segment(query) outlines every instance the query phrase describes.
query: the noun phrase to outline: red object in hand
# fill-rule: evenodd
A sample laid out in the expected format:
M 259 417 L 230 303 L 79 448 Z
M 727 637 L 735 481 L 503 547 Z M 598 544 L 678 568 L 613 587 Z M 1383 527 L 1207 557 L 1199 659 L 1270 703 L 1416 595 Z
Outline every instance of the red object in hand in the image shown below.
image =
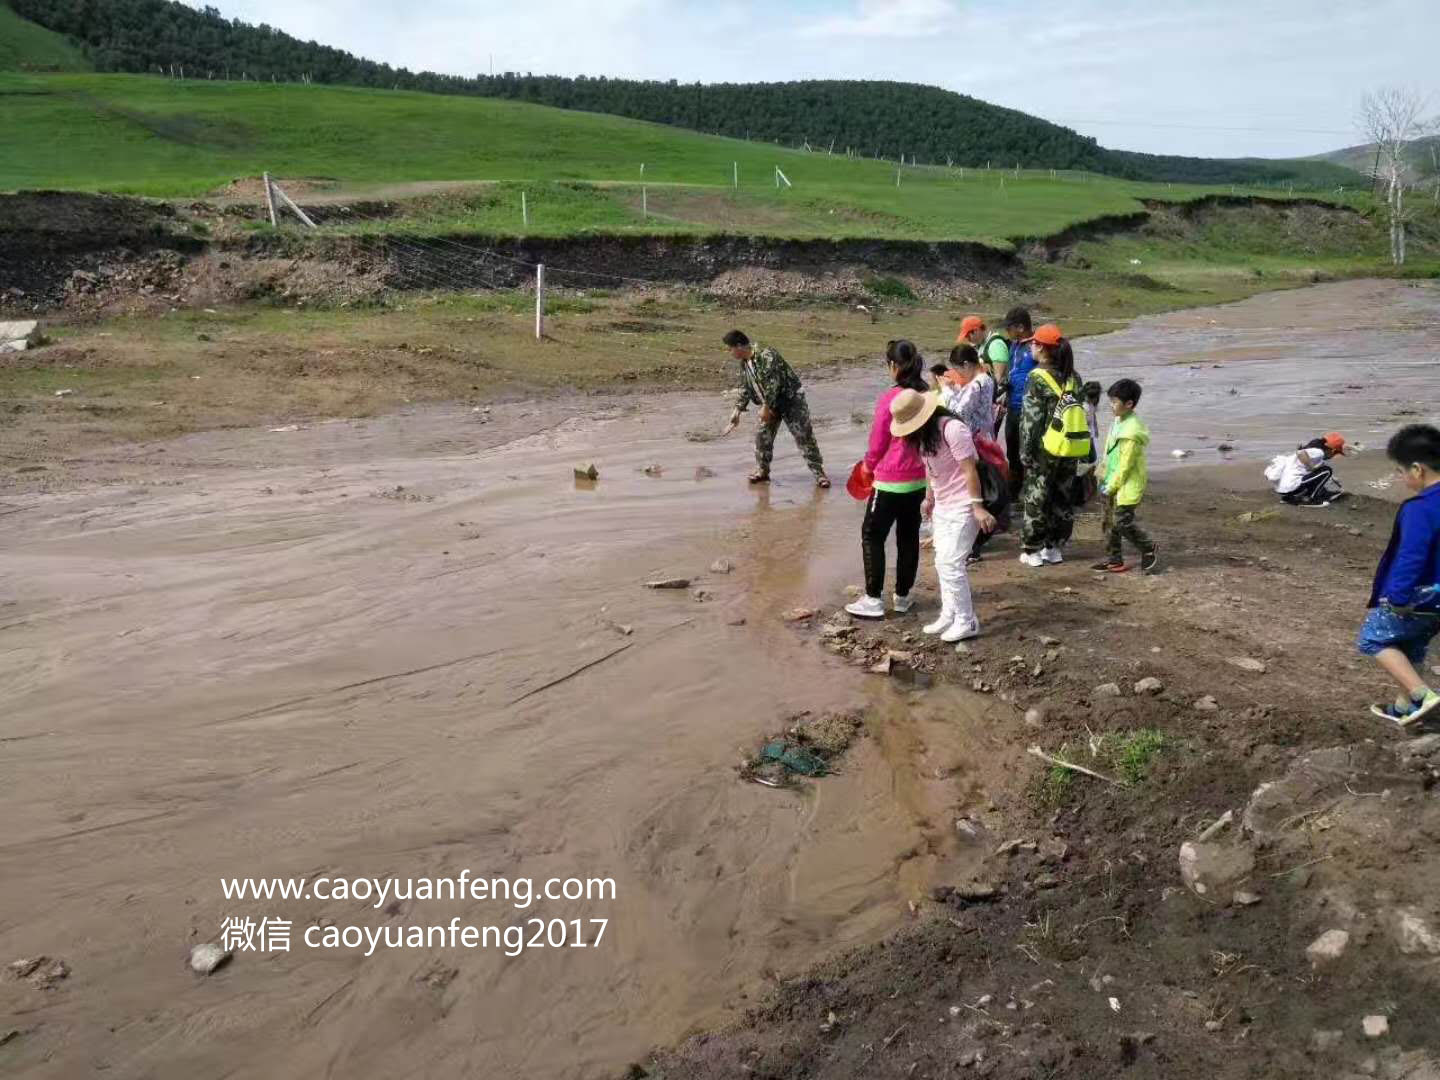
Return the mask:
M 873 490 L 873 474 L 866 466 L 862 459 L 854 465 L 846 483 L 846 489 L 850 496 L 857 500 L 861 501 L 868 500 Z

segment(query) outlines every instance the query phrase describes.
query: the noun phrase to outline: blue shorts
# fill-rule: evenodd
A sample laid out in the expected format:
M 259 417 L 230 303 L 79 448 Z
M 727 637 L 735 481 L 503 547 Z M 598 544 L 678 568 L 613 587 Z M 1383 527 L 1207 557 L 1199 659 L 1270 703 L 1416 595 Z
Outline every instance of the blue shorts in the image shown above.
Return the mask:
M 1412 663 L 1418 666 L 1424 662 L 1429 645 L 1440 632 L 1440 614 L 1402 614 L 1382 605 L 1369 612 L 1358 634 L 1356 645 L 1361 654 L 1373 656 L 1385 649 L 1392 648 L 1402 651 Z

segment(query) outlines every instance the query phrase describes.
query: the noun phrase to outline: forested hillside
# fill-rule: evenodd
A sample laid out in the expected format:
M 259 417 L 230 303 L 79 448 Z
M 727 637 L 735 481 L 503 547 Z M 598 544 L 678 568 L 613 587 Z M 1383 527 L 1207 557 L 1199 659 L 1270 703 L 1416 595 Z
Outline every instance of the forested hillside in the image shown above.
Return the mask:
M 740 84 L 711 84 L 505 74 L 467 78 L 399 69 L 313 42 L 303 42 L 270 27 L 227 20 L 214 7 L 197 10 L 171 0 L 10 0 L 18 13 L 77 42 L 99 71 L 183 74 L 195 78 L 301 81 L 494 97 L 617 115 L 736 137 L 895 159 L 903 155 L 923 163 L 1087 170 L 1130 179 L 1207 183 L 1294 182 L 1302 186 L 1334 186 L 1355 181 L 1351 173 L 1330 163 L 1311 161 L 1256 162 L 1150 155 L 1108 150 L 1068 128 L 940 88 L 893 82 L 840 81 Z

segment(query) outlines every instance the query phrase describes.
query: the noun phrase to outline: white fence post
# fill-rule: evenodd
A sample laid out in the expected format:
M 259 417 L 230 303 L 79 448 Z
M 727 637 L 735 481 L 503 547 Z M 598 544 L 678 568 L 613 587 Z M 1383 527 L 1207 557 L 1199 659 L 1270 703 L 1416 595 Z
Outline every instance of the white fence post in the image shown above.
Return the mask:
M 276 212 L 274 202 L 273 191 L 271 185 L 270 176 L 267 170 L 263 175 L 263 180 L 270 223 L 273 229 L 278 227 Z
M 733 187 L 738 190 L 738 161 L 732 162 L 733 180 Z
M 527 228 L 529 223 L 528 212 L 528 205 L 526 193 L 522 190 L 522 222 Z
M 536 268 L 536 299 L 535 330 L 536 340 L 543 340 L 544 336 L 544 264 L 538 264 Z
M 648 219 L 648 189 L 642 186 L 642 218 Z
M 288 195 L 280 186 L 272 182 L 271 187 L 275 194 L 277 194 L 283 203 L 287 207 L 307 226 L 313 229 L 317 227 L 315 223 Z

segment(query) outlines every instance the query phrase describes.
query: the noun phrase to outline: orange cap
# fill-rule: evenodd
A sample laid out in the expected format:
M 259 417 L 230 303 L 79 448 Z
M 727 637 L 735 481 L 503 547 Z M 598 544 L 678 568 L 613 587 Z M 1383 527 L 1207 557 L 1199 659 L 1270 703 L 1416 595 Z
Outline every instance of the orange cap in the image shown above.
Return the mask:
M 975 315 L 968 315 L 962 321 L 957 338 L 957 343 L 963 343 L 965 338 L 971 333 L 977 330 L 986 330 L 986 325 L 983 319 Z
M 1060 328 L 1055 324 L 1045 324 L 1036 329 L 1031 337 L 1024 340 L 1048 347 L 1057 347 L 1064 338 Z
M 1342 434 L 1332 432 L 1325 435 L 1323 439 L 1327 447 L 1335 454 L 1344 455 L 1347 451 L 1347 445 L 1346 440 Z

